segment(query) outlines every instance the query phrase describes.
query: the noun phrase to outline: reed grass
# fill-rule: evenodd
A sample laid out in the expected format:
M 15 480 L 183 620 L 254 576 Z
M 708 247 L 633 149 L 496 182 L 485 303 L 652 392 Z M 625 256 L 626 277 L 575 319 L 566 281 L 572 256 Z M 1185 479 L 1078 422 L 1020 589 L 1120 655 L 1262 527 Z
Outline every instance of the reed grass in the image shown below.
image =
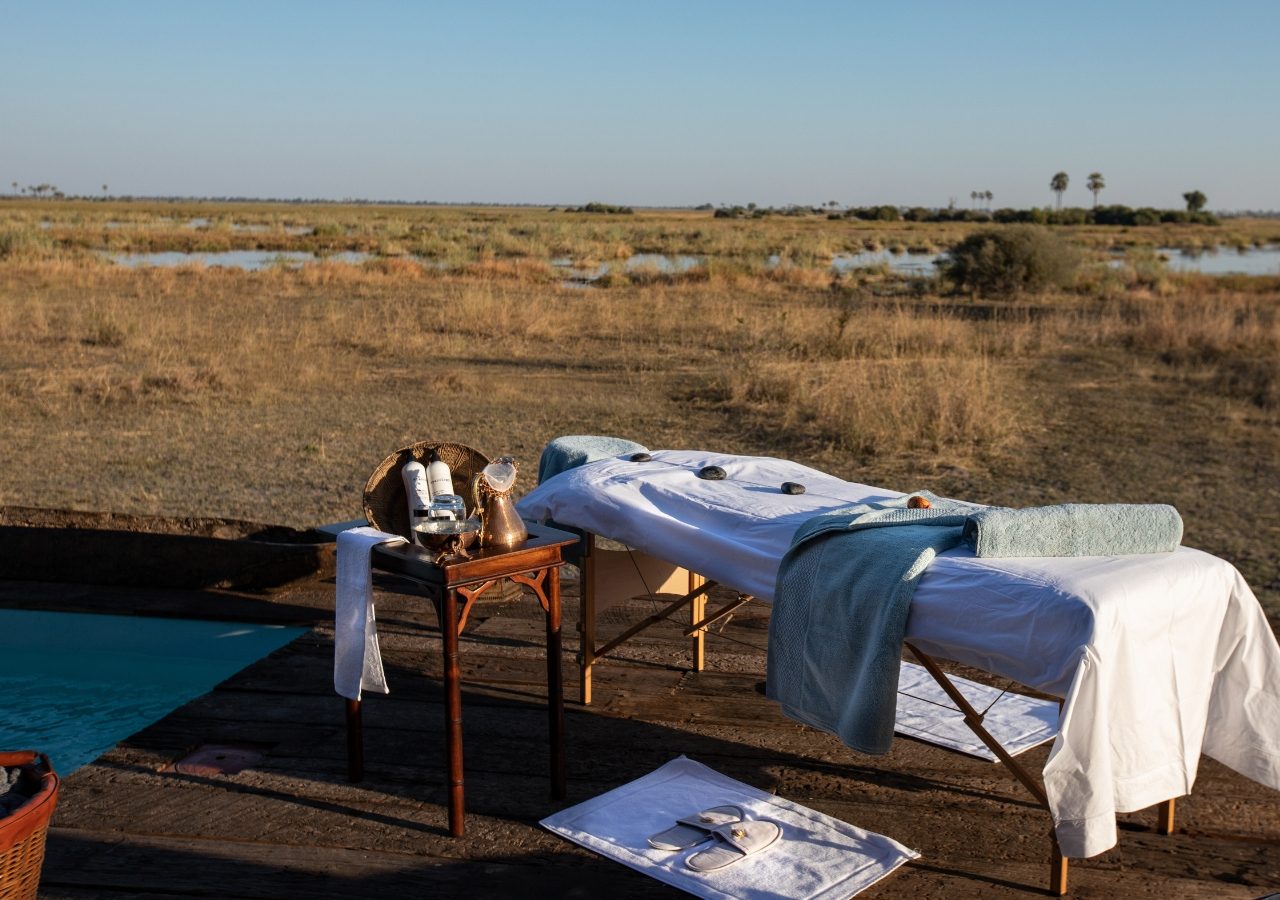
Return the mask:
M 979 223 L 935 223 L 828 220 L 824 216 L 774 217 L 744 220 L 716 219 L 704 211 L 641 211 L 629 216 L 585 216 L 523 208 L 511 209 L 345 205 L 301 206 L 288 204 L 130 201 L 61 201 L 0 199 L 0 224 L 45 229 L 56 246 L 131 252 L 251 249 L 332 252 L 342 250 L 394 255 L 404 253 L 467 263 L 490 256 L 548 260 L 557 257 L 609 260 L 644 252 L 760 261 L 777 252 L 801 267 L 826 267 L 833 254 L 885 247 L 902 252 L 951 247 L 983 225 Z M 1083 247 L 1139 246 L 1200 248 L 1260 246 L 1280 242 L 1280 221 L 1240 219 L 1221 227 L 1175 224 L 1127 227 L 1085 226 L 1056 229 Z

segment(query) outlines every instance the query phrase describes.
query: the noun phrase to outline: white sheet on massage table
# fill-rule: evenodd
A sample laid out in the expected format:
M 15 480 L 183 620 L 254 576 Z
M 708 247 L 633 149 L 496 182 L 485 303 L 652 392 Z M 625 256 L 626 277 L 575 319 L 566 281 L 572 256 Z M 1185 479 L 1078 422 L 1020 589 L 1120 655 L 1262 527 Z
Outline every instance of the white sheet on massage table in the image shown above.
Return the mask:
M 1133 811 L 1191 791 L 1201 750 L 1254 779 L 1280 789 L 1280 649 L 1252 592 L 1231 564 L 1185 546 L 1170 554 L 1119 557 L 978 559 L 962 547 L 938 556 L 923 577 L 913 599 L 906 637 L 928 652 L 971 665 L 1065 698 L 1061 733 L 1044 770 L 1063 853 L 1075 857 L 1093 856 L 1115 845 L 1115 812 Z M 799 464 L 771 458 L 731 456 L 701 451 L 657 451 L 646 464 L 614 459 L 589 464 L 550 479 L 519 502 L 520 514 L 536 519 L 550 518 L 629 545 L 764 600 L 771 600 L 778 566 L 797 526 L 816 513 L 858 502 L 902 496 L 900 492 L 844 481 Z M 725 468 L 724 481 L 701 480 L 695 473 L 708 464 Z M 808 490 L 800 496 L 780 493 L 782 481 L 802 482 Z

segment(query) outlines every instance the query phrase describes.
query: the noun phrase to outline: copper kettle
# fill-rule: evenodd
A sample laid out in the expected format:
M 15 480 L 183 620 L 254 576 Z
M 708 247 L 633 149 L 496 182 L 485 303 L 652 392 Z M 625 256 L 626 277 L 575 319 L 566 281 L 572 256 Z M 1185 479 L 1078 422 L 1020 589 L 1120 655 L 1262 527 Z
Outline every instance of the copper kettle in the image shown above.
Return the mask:
M 481 546 L 508 548 L 522 544 L 528 537 L 528 529 L 516 510 L 511 495 L 517 472 L 517 463 L 510 457 L 501 457 L 487 467 L 472 480 L 471 490 L 476 507 L 481 510 L 482 524 L 479 540 Z

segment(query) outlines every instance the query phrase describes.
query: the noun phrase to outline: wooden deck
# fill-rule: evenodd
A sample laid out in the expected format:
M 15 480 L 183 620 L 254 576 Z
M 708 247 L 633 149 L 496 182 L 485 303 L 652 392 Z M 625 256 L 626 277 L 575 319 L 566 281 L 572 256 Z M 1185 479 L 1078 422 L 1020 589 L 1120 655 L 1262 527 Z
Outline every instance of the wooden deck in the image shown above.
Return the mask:
M 883 758 L 855 754 L 830 737 L 789 721 L 754 688 L 763 679 L 767 610 L 749 603 L 709 645 L 709 672 L 684 672 L 689 644 L 674 626 L 662 626 L 627 648 L 623 659 L 598 668 L 595 705 L 568 707 L 569 800 L 557 804 L 548 799 L 541 611 L 532 601 L 478 606 L 462 642 L 468 833 L 461 841 L 447 838 L 439 643 L 434 616 L 420 599 L 393 593 L 378 594 L 380 632 L 392 695 L 365 695 L 366 781 L 346 783 L 342 701 L 332 691 L 332 585 L 315 581 L 263 597 L 195 592 L 142 592 L 50 585 L 0 584 L 0 605 L 314 623 L 313 631 L 157 723 L 67 779 L 49 839 L 42 897 L 600 897 L 683 897 L 664 885 L 561 840 L 537 826 L 541 816 L 632 780 L 682 753 L 745 781 L 919 849 L 923 857 L 865 893 L 872 897 L 1020 897 L 1042 895 L 1047 871 L 1047 819 L 1003 768 L 902 739 Z M 1194 795 L 1179 803 L 1176 834 L 1156 836 L 1154 810 L 1123 817 L 1119 848 L 1071 868 L 1072 897 L 1255 897 L 1280 887 L 1280 796 L 1205 759 Z M 207 777 L 161 771 L 172 761 L 207 743 L 241 745 L 263 751 L 262 762 L 238 774 Z M 576 582 L 566 582 L 566 697 L 576 697 Z M 1037 772 L 1048 748 L 1028 754 Z

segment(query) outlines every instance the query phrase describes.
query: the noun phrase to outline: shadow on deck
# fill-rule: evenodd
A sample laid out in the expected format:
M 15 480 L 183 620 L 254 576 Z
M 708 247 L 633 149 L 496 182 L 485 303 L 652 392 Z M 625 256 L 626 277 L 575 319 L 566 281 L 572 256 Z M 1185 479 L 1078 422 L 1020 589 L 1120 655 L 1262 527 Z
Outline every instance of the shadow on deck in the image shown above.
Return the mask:
M 332 585 L 311 580 L 265 596 L 195 591 L 119 591 L 56 585 L 0 585 L 0 604 L 107 611 L 122 604 L 154 614 L 307 622 L 307 634 L 131 738 L 67 779 L 48 843 L 42 897 L 252 897 L 668 897 L 678 891 L 563 841 L 536 824 L 549 813 L 625 783 L 683 753 L 737 779 L 902 841 L 924 856 L 866 893 L 866 897 L 1042 896 L 1047 866 L 1047 819 L 1002 768 L 903 739 L 883 758 L 855 754 L 831 737 L 791 722 L 754 689 L 765 670 L 767 609 L 746 606 L 709 645 L 707 672 L 687 673 L 688 643 L 673 624 L 654 629 L 597 672 L 594 705 L 568 705 L 569 797 L 558 803 L 549 799 L 541 610 L 531 601 L 477 606 L 462 642 L 468 835 L 458 840 L 447 837 L 443 717 L 438 630 L 428 604 L 409 595 L 378 594 L 379 634 L 393 694 L 365 696 L 366 779 L 347 783 L 342 701 L 332 692 Z M 1179 804 L 1179 832 L 1167 838 L 1155 835 L 1153 811 L 1123 817 L 1120 847 L 1072 867 L 1073 896 L 1255 897 L 1280 886 L 1280 808 L 1273 793 L 1205 759 L 1195 794 Z M 261 762 L 234 775 L 197 776 L 159 770 L 197 747 L 209 744 L 244 745 L 264 753 Z M 566 696 L 576 697 L 576 585 L 566 583 Z M 1048 752 L 1042 747 L 1029 753 L 1037 771 Z

